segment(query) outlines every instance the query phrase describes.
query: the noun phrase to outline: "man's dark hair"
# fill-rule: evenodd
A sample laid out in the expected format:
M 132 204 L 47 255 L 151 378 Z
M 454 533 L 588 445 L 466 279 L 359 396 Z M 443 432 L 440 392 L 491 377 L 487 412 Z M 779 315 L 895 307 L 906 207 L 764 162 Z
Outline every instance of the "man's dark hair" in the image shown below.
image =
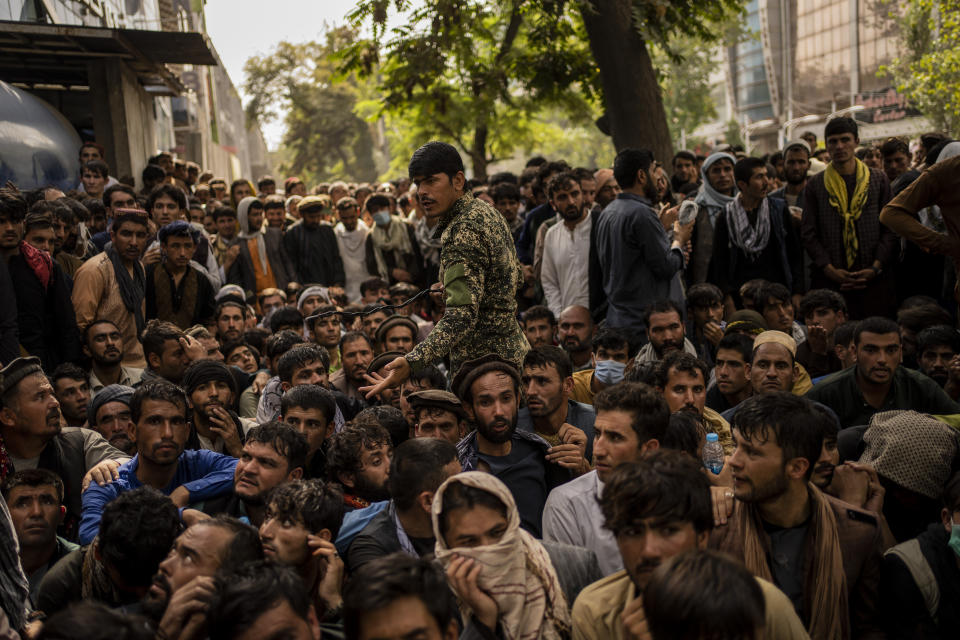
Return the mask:
M 459 509 L 472 509 L 478 506 L 482 506 L 498 513 L 505 517 L 507 516 L 507 507 L 499 497 L 487 490 L 467 485 L 461 482 L 456 481 L 450 483 L 444 491 L 442 508 L 438 516 L 438 523 L 441 536 L 445 536 L 449 528 L 449 518 L 451 513 Z
M 165 179 L 166 177 L 166 172 L 160 165 L 151 163 L 146 165 L 142 171 L 141 174 L 142 181 L 145 185 L 149 183 L 156 183 Z
M 177 342 L 184 334 L 180 328 L 170 322 L 164 321 L 157 319 L 152 319 L 146 325 L 141 335 L 141 341 L 145 357 L 151 355 L 162 356 L 166 342 L 171 341 Z
M 312 343 L 296 344 L 281 356 L 277 363 L 277 374 L 282 382 L 291 383 L 294 372 L 312 362 L 319 360 L 325 370 L 329 368 L 329 355 L 326 349 Z
M 667 431 L 660 445 L 660 450 L 673 450 L 688 454 L 691 458 L 695 460 L 700 458 L 701 443 L 705 437 L 706 433 L 702 417 L 693 411 L 687 410 L 681 410 L 671 414 Z
M 367 423 L 379 425 L 389 433 L 391 445 L 395 447 L 409 439 L 410 427 L 401 411 L 390 405 L 376 405 L 362 410 L 353 418 L 353 423 L 358 425 Z
M 87 209 L 90 219 L 97 217 L 106 217 L 106 212 L 102 199 L 86 198 L 81 203 L 83 207 Z
M 14 222 L 19 222 L 23 220 L 27 214 L 28 206 L 25 198 L 17 190 L 5 187 L 0 187 L 0 218 L 4 218 Z
M 228 206 L 220 206 L 215 209 L 212 214 L 215 221 L 217 221 L 221 218 L 227 217 L 236 219 L 237 215 L 236 211 L 232 208 Z
M 521 196 L 520 191 L 518 187 L 515 183 L 505 182 L 500 182 L 491 188 L 489 193 L 495 204 L 505 200 L 521 201 Z
M 716 285 L 709 283 L 700 283 L 692 286 L 687 290 L 686 299 L 686 305 L 688 309 L 703 308 L 709 307 L 719 303 L 723 304 L 723 293 Z
M 311 600 L 302 580 L 294 569 L 274 562 L 262 560 L 245 564 L 230 572 L 219 572 L 216 577 L 213 596 L 206 611 L 206 626 L 210 640 L 231 640 L 239 636 L 253 625 L 261 615 L 286 601 L 296 616 L 306 621 L 310 612 Z
M 813 314 L 816 309 L 826 308 L 836 312 L 840 312 L 847 313 L 847 306 L 843 296 L 834 290 L 826 289 L 814 289 L 805 294 L 802 298 L 799 307 L 799 317 L 804 320 Z
M 831 119 L 826 124 L 824 134 L 825 139 L 835 135 L 839 135 L 848 133 L 852 134 L 855 139 L 858 139 L 858 125 L 854 119 L 846 116 Z
M 44 201 L 42 201 L 33 206 L 24 219 L 24 226 L 23 231 L 25 236 L 35 229 L 53 229 L 55 226 L 55 219 L 53 214 L 49 211 L 54 206 Z M 43 205 L 39 207 L 36 205 Z
M 659 363 L 657 369 L 657 384 L 661 389 L 666 389 L 669 379 L 669 374 L 671 370 L 687 373 L 695 376 L 699 371 L 705 386 L 709 380 L 709 370 L 706 364 L 697 357 L 682 350 L 676 350 L 668 353 Z
M 691 162 L 696 163 L 697 159 L 695 155 L 691 151 L 685 150 L 679 150 L 673 157 L 671 161 L 671 165 L 675 168 L 677 159 L 685 159 Z
M 227 299 L 219 303 L 216 308 L 214 319 L 219 319 L 219 318 L 225 309 L 232 307 L 240 309 L 242 317 L 246 320 L 247 312 L 247 308 L 245 302 L 240 302 L 236 298 L 232 299 Z
M 420 386 L 424 386 L 425 381 L 430 389 L 448 390 L 448 384 L 447 379 L 444 375 L 435 365 L 429 365 L 414 373 L 411 373 L 409 380 L 417 382 Z
M 367 198 L 364 203 L 364 209 L 370 212 L 389 208 L 391 206 L 391 202 L 389 198 L 382 194 L 374 194 Z
M 159 198 L 165 196 L 173 200 L 177 205 L 180 210 L 187 210 L 187 200 L 185 195 L 182 190 L 171 184 L 165 183 L 158 185 L 151 190 L 146 203 L 148 213 L 152 214 L 153 207 Z
M 109 166 L 102 160 L 94 160 L 86 162 L 82 167 L 82 171 L 88 171 L 96 174 L 102 178 L 107 179 L 109 172 Z
M 420 600 L 443 635 L 457 617 L 456 601 L 442 570 L 432 561 L 413 557 L 401 552 L 396 553 L 370 561 L 356 570 L 347 582 L 343 595 L 343 621 L 347 640 L 357 640 L 360 636 L 362 620 L 375 611 L 386 608 L 398 600 L 414 597 Z
M 759 289 L 754 302 L 760 312 L 766 307 L 771 298 L 781 302 L 791 302 L 792 298 L 789 289 L 781 283 L 777 282 L 766 282 Z
M 524 368 L 528 367 L 547 368 L 551 366 L 556 370 L 560 378 L 561 383 L 567 378 L 573 376 L 573 366 L 569 356 L 564 350 L 559 347 L 548 345 L 538 347 L 534 348 L 527 352 L 522 363 Z
M 534 188 L 538 189 L 546 193 L 547 187 L 551 177 L 557 174 L 565 172 L 571 169 L 570 165 L 564 160 L 546 162 L 538 167 L 534 184 Z
M 119 328 L 115 321 L 105 317 L 99 317 L 84 328 L 82 335 L 83 344 L 87 345 L 89 348 L 90 340 L 90 332 L 93 327 L 102 324 L 109 324 L 119 331 Z
M 226 360 L 228 359 L 233 352 L 242 347 L 246 347 L 259 365 L 260 359 L 260 352 L 254 345 L 250 343 L 243 337 L 229 341 L 223 345 L 221 352 Z
M 287 459 L 287 469 L 288 473 L 293 469 L 305 467 L 309 447 L 305 436 L 292 426 L 278 420 L 273 420 L 253 427 L 246 435 L 245 444 L 253 442 L 271 446 L 277 454 Z
M 645 455 L 640 461 L 617 465 L 606 481 L 599 502 L 604 518 L 604 527 L 617 535 L 627 532 L 644 519 L 653 518 L 666 522 L 679 523 L 690 522 L 698 533 L 712 530 L 714 523 L 710 483 L 694 459 L 677 451 L 661 449 Z
M 628 149 L 620 150 L 614 161 L 613 171 L 615 179 L 622 189 L 626 189 L 635 186 L 637 179 L 637 174 L 640 170 L 645 172 L 649 170 L 654 161 L 654 156 L 651 151 L 644 149 Z
M 357 474 L 361 469 L 361 462 L 363 450 L 375 450 L 384 445 L 391 445 L 391 440 L 389 432 L 377 422 L 369 421 L 354 422 L 349 423 L 338 433 L 333 434 L 328 440 L 327 461 L 328 478 L 338 482 L 340 474 Z
M 810 462 L 805 477 L 809 480 L 822 449 L 822 430 L 813 426 L 818 424 L 820 418 L 813 408 L 813 404 L 808 400 L 788 392 L 778 391 L 751 396 L 742 402 L 734 416 L 730 427 L 739 432 L 739 437 L 748 439 L 755 442 L 764 443 L 773 438 L 783 452 L 782 465 L 795 458 L 805 458 Z
M 638 441 L 642 444 L 652 439 L 661 440 L 666 432 L 668 426 L 670 411 L 662 395 L 646 384 L 630 382 L 621 383 L 604 389 L 594 397 L 594 408 L 598 414 L 602 411 L 622 411 L 631 413 L 633 417 L 631 426 L 638 437 Z
M 272 514 L 279 519 L 302 523 L 314 535 L 324 529 L 330 530 L 331 539 L 336 539 L 343 519 L 345 505 L 341 489 L 338 483 L 312 479 L 310 480 L 296 480 L 279 485 L 273 489 L 268 499 L 269 507 Z
M 899 340 L 900 334 L 899 327 L 896 322 L 888 318 L 877 316 L 873 316 L 860 321 L 854 333 L 854 343 L 858 346 L 861 341 L 862 333 L 885 334 L 896 333 Z
M 745 364 L 752 364 L 754 338 L 738 333 L 731 333 L 724 336 L 718 344 L 717 349 L 718 354 L 721 349 L 735 351 L 740 354 Z
M 566 170 L 552 177 L 547 185 L 547 192 L 549 197 L 552 198 L 559 191 L 567 188 L 572 182 L 579 190 L 579 180 L 576 174 L 572 171 Z
M 69 362 L 65 362 L 56 367 L 50 377 L 51 384 L 56 388 L 56 382 L 62 379 L 85 381 L 89 381 L 89 374 L 78 366 Z
M 329 423 L 333 421 L 336 413 L 336 400 L 332 392 L 316 385 L 299 385 L 284 393 L 281 399 L 280 416 L 285 416 L 290 409 L 295 408 L 308 409 L 306 410 L 317 409 L 324 415 L 324 419 Z
M 461 156 L 453 146 L 447 143 L 438 141 L 431 141 L 418 148 L 412 155 L 408 168 L 408 175 L 411 180 L 417 177 L 425 177 L 440 173 L 446 174 L 451 180 L 459 172 L 464 172 L 464 166 Z
M 502 171 L 491 175 L 488 179 L 488 185 L 492 188 L 499 184 L 506 183 L 515 185 L 518 185 L 518 177 L 515 173 L 508 171 Z
M 920 356 L 927 350 L 939 346 L 947 346 L 955 355 L 960 353 L 960 333 L 955 329 L 946 325 L 938 325 L 925 329 L 917 334 L 917 355 Z
M 604 327 L 598 330 L 591 342 L 591 349 L 595 353 L 602 348 L 607 351 L 627 348 L 628 358 L 631 354 L 629 341 L 626 335 L 620 329 Z
M 131 420 L 135 425 L 140 421 L 143 402 L 147 400 L 165 401 L 181 408 L 185 417 L 188 405 L 185 393 L 180 387 L 162 379 L 143 382 L 134 392 L 130 401 Z
M 38 640 L 73 640 L 80 637 L 86 640 L 153 640 L 155 636 L 146 619 L 138 615 L 121 613 L 118 609 L 112 609 L 99 602 L 90 600 L 75 602 L 65 609 L 59 611 L 48 618 L 39 630 Z
M 360 285 L 360 291 L 362 296 L 366 294 L 369 291 L 378 291 L 389 287 L 388 283 L 378 277 L 374 277 L 363 281 Z
M 855 339 L 855 335 L 860 323 L 857 321 L 849 321 L 837 326 L 834 332 L 834 345 L 841 345 L 845 347 L 851 344 Z
M 109 208 L 111 199 L 114 193 L 121 192 L 126 194 L 136 199 L 137 195 L 133 188 L 127 185 L 119 183 L 106 188 L 104 191 L 102 199 L 105 208 Z
M 362 340 L 366 342 L 371 351 L 373 351 L 374 347 L 370 339 L 367 334 L 361 331 L 349 331 L 344 333 L 339 342 L 339 349 L 342 356 L 344 345 L 355 341 Z
M 82 203 L 72 198 L 61 198 L 55 202 L 64 206 L 54 207 L 53 212 L 57 220 L 69 226 L 73 225 L 80 221 L 87 222 L 90 218 L 90 212 Z
M 743 566 L 720 552 L 709 550 L 694 550 L 679 554 L 665 562 L 655 570 L 642 595 L 647 622 L 652 640 L 698 640 L 704 638 L 715 640 L 738 640 L 757 637 L 757 631 L 765 625 L 766 601 L 759 583 Z
M 884 158 L 900 153 L 904 154 L 909 158 L 911 155 L 908 144 L 900 138 L 889 138 L 879 147 L 879 151 Z
M 2 487 L 2 495 L 4 500 L 8 500 L 11 492 L 16 487 L 23 486 L 35 488 L 42 486 L 54 486 L 59 504 L 63 502 L 64 492 L 64 485 L 62 479 L 56 474 L 49 470 L 37 468 L 38 469 L 25 469 L 9 474 L 3 482 Z
M 947 311 L 937 304 L 923 304 L 921 305 L 901 309 L 897 314 L 897 324 L 905 327 L 909 330 L 917 333 L 931 326 L 944 325 L 953 325 L 953 320 Z
M 663 299 L 652 302 L 652 304 L 648 305 L 643 314 L 643 323 L 649 328 L 650 319 L 653 314 L 667 313 L 673 311 L 677 313 L 682 323 L 684 317 L 682 308 L 675 302 L 669 299 Z
M 278 333 L 282 326 L 302 326 L 304 318 L 300 310 L 294 306 L 286 305 L 273 310 L 270 316 L 270 328 L 272 333 Z
M 272 360 L 282 355 L 298 344 L 307 343 L 302 334 L 291 330 L 283 330 L 268 337 L 265 343 L 265 353 L 267 358 Z
M 734 166 L 734 177 L 737 184 L 742 182 L 749 183 L 756 168 L 763 168 L 767 165 L 762 159 L 753 157 L 747 157 L 738 160 Z
M 143 486 L 123 493 L 103 507 L 97 540 L 97 546 L 104 563 L 109 565 L 117 572 L 128 587 L 144 587 L 150 585 L 160 563 L 167 555 L 180 531 L 180 517 L 177 509 L 169 497 L 150 487 Z
M 556 327 L 557 325 L 557 319 L 552 311 L 546 305 L 534 305 L 525 311 L 523 315 L 523 322 L 525 326 L 527 322 L 534 320 L 547 320 L 550 325 Z
M 456 447 L 445 440 L 434 438 L 414 438 L 399 445 L 394 451 L 386 486 L 397 508 L 402 511 L 412 508 L 416 503 L 417 498 L 423 491 L 435 492 L 446 478 L 442 468 L 457 458 Z
M 215 527 L 232 534 L 232 541 L 225 546 L 220 559 L 219 571 L 223 572 L 230 571 L 251 562 L 263 559 L 263 552 L 258 530 L 249 524 L 227 514 L 218 514 L 212 518 L 200 521 L 192 526 L 200 526 Z

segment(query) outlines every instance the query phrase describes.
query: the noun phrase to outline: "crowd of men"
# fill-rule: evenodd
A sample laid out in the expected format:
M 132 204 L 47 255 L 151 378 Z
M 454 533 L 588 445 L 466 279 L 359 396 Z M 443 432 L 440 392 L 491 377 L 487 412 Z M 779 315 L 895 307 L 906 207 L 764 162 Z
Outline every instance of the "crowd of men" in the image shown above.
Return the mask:
M 436 639 L 953 638 L 960 627 L 960 351 L 956 297 L 960 239 L 960 143 L 938 134 L 863 146 L 855 120 L 837 117 L 827 123 L 822 147 L 811 133 L 762 158 L 727 146 L 660 159 L 644 149 L 622 149 L 608 168 L 581 168 L 535 156 L 522 171 L 469 181 L 453 146 L 428 142 L 411 159 L 409 176 L 381 184 L 305 183 L 298 178 L 227 181 L 165 152 L 150 159 L 138 188 L 113 179 L 101 145 L 83 144 L 75 190 L 0 188 L 0 506 L 0 638 L 265 638 Z M 702 462 L 719 445 L 724 462 L 718 474 Z

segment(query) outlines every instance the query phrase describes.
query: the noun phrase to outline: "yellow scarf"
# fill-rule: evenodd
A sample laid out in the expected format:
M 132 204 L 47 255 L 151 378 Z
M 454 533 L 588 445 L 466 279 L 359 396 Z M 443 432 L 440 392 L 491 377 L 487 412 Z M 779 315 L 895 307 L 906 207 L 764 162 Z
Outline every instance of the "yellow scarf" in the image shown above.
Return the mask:
M 870 169 L 857 158 L 856 163 L 856 182 L 853 197 L 848 200 L 846 183 L 841 175 L 835 169 L 832 164 L 828 164 L 824 174 L 824 182 L 829 198 L 829 202 L 841 215 L 843 222 L 843 239 L 846 258 L 846 268 L 852 268 L 859 250 L 859 243 L 855 224 L 861 214 L 867 198 L 870 175 Z

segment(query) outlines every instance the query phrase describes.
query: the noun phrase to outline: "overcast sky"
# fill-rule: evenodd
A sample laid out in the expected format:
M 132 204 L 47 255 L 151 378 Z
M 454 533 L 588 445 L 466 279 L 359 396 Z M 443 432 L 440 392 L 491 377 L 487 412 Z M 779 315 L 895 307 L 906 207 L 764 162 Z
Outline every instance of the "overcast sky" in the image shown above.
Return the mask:
M 249 57 L 265 54 L 271 51 L 279 41 L 304 42 L 319 38 L 325 22 L 329 24 L 344 24 L 347 13 L 355 6 L 355 0 L 229 0 L 207 0 L 205 10 L 207 31 L 234 84 L 245 101 L 242 89 L 244 64 Z M 282 138 L 283 126 L 279 119 L 266 127 L 264 132 L 269 148 L 274 149 Z

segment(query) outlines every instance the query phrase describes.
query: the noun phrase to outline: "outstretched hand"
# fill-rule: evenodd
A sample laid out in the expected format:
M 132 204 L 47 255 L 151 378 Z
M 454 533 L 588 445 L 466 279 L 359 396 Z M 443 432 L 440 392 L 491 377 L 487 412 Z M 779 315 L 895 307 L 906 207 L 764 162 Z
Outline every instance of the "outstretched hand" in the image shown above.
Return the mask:
M 387 373 L 386 377 L 376 373 L 368 373 L 364 376 L 371 384 L 367 386 L 359 388 L 359 392 L 364 394 L 367 399 L 374 397 L 386 389 L 399 387 L 409 378 L 411 371 L 410 365 L 404 356 L 399 356 L 387 365 L 384 369 Z

